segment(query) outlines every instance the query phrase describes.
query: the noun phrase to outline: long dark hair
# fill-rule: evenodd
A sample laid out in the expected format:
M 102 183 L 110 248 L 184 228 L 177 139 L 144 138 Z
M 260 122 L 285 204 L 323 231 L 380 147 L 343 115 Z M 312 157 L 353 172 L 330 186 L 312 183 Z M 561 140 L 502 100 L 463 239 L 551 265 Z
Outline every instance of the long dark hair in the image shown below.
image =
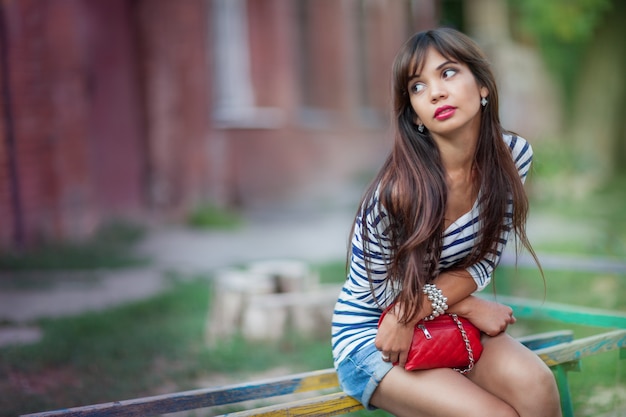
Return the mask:
M 427 131 L 419 132 L 415 123 L 416 115 L 411 105 L 408 89 L 410 76 L 420 71 L 429 48 L 433 48 L 447 59 L 466 64 L 471 71 L 480 87 L 487 87 L 489 104 L 482 108 L 479 134 L 474 157 L 475 185 L 480 192 L 479 197 L 481 229 L 476 244 L 469 255 L 453 267 L 466 268 L 495 252 L 503 229 L 510 229 L 515 233 L 517 250 L 520 242 L 537 260 L 526 235 L 525 226 L 528 209 L 528 200 L 509 148 L 502 138 L 504 131 L 499 120 L 497 87 L 487 59 L 476 43 L 464 34 L 447 27 L 416 33 L 405 43 L 396 56 L 393 67 L 393 111 L 395 136 L 393 147 L 382 168 L 363 196 L 357 217 L 365 218 L 367 206 L 376 199 L 390 217 L 391 259 L 387 266 L 388 284 L 401 289 L 395 296 L 405 307 L 399 321 L 404 322 L 412 321 L 421 307 L 423 285 L 438 275 L 438 262 L 440 258 L 447 194 L 445 174 L 438 147 Z M 364 252 L 369 254 L 368 242 L 376 237 L 367 236 L 367 227 L 363 227 Z M 511 223 L 505 222 L 506 213 L 512 199 L 513 206 Z

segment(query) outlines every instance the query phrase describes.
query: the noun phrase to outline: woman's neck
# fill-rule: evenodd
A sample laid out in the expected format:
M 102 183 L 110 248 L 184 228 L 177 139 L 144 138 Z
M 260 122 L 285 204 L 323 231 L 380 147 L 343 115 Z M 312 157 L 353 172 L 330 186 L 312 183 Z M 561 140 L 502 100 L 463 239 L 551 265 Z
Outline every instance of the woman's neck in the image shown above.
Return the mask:
M 447 173 L 469 173 L 473 166 L 474 158 L 480 132 L 481 120 L 478 115 L 469 122 L 458 129 L 444 133 L 438 133 L 430 132 L 439 149 L 443 166 Z
M 438 137 L 433 137 L 438 146 L 444 169 L 448 174 L 464 172 L 468 172 L 472 169 L 477 142 L 477 137 L 468 137 L 452 139 Z

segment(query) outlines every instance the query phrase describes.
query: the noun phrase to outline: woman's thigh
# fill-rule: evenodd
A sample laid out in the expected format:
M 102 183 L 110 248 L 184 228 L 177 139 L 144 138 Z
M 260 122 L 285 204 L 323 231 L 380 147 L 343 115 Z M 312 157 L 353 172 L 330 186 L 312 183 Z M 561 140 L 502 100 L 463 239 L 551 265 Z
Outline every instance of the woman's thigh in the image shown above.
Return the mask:
M 483 343 L 484 349 L 481 357 L 472 371 L 468 374 L 468 378 L 478 386 L 514 407 L 521 416 L 553 416 L 560 415 L 560 406 L 558 390 L 554 377 L 551 371 L 539 357 L 520 343 L 505 333 L 503 333 L 495 337 L 483 337 Z
M 518 415 L 513 408 L 506 403 L 457 372 L 450 369 L 437 369 L 409 372 L 395 366 L 382 380 L 371 398 L 371 404 L 387 411 L 397 416 L 436 416 L 443 417 L 447 416 L 482 417 L 496 416 L 501 417 L 517 417 Z

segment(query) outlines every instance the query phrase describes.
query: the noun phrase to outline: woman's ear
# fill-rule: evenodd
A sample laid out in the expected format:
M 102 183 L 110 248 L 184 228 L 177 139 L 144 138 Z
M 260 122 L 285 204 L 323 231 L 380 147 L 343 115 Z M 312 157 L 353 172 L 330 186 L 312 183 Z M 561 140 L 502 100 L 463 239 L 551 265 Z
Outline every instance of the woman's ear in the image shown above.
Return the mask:
M 489 96 L 489 92 L 488 88 L 483 86 L 483 87 L 480 88 L 480 94 L 481 98 L 487 98 Z

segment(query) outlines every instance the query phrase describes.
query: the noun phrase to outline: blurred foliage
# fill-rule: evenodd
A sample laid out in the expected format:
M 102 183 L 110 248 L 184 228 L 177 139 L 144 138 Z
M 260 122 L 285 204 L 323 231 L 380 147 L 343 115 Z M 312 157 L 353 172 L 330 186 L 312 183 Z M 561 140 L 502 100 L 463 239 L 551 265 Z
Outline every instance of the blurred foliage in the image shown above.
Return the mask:
M 439 24 L 443 26 L 453 27 L 461 31 L 466 31 L 464 15 L 464 10 L 465 0 L 441 0 L 440 9 L 440 19 Z
M 14 250 L 0 254 L 0 271 L 5 270 L 13 271 L 36 270 L 69 270 L 107 268 L 117 268 L 144 265 L 149 261 L 138 257 L 132 251 L 133 246 L 143 238 L 145 231 L 141 226 L 124 222 L 112 222 L 102 226 L 92 237 L 86 240 L 76 241 L 49 242 L 31 249 L 20 251 Z
M 513 24 L 518 36 L 524 39 L 532 38 L 541 51 L 545 61 L 557 80 L 561 80 L 566 106 L 571 105 L 576 81 L 586 49 L 596 30 L 613 6 L 613 2 L 622 0 L 527 0 L 521 1 L 509 0 L 510 7 L 514 17 Z M 572 108 L 565 108 L 569 112 Z
M 319 274 L 320 279 L 320 283 L 324 284 L 333 283 L 342 283 L 346 280 L 347 272 L 346 265 L 345 261 L 337 261 L 333 262 L 330 262 L 319 265 L 316 269 Z
M 556 233 L 551 237 L 534 245 L 536 250 L 543 253 L 563 253 L 626 259 L 626 217 L 624 213 L 626 198 L 626 175 L 616 175 L 606 178 L 593 175 L 595 168 L 594 161 L 586 154 L 579 151 L 574 147 L 555 140 L 546 139 L 533 144 L 534 155 L 532 170 L 526 185 L 531 203 L 531 218 L 536 215 L 540 222 L 555 218 L 562 226 L 555 226 L 555 231 L 565 227 L 564 234 Z M 573 234 L 565 225 L 569 223 L 582 232 Z
M 557 177 L 568 176 L 586 173 L 594 169 L 594 163 L 585 155 L 581 153 L 573 146 L 564 146 L 562 142 L 549 139 L 545 139 L 533 145 L 533 153 L 532 178 L 539 180 L 551 179 Z
M 511 5 L 522 13 L 522 26 L 541 38 L 549 38 L 564 42 L 583 42 L 589 40 L 593 35 L 596 27 L 605 13 L 611 9 L 612 0 L 526 0 L 522 1 L 512 1 Z
M 203 229 L 234 229 L 240 226 L 242 222 L 242 220 L 238 213 L 224 208 L 220 208 L 212 204 L 209 203 L 200 205 L 190 213 L 187 220 L 187 224 L 190 226 Z

